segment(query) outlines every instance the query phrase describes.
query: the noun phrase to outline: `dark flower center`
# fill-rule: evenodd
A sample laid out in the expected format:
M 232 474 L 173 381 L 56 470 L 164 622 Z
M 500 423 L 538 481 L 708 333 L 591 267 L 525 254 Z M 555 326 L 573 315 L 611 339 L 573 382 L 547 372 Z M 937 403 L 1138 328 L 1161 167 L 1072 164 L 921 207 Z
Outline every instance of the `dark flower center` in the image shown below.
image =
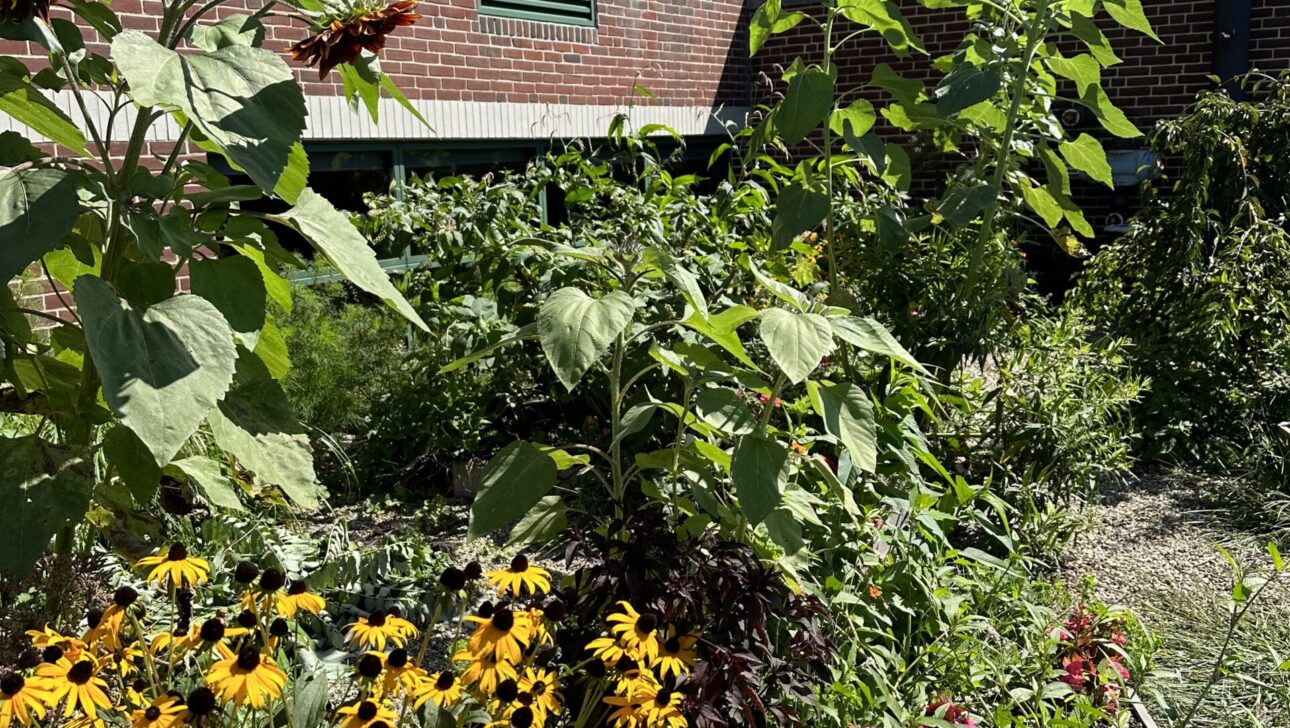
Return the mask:
M 122 586 L 114 592 L 113 600 L 116 605 L 124 609 L 132 605 L 137 599 L 139 595 L 137 591 L 128 586 Z
M 238 667 L 244 670 L 250 671 L 255 669 L 259 666 L 261 659 L 259 651 L 252 647 L 245 647 L 239 652 L 236 663 Z
M 671 654 L 675 654 L 679 653 L 681 648 L 678 637 L 674 636 L 666 640 L 663 646 L 665 651 Z
M 550 620 L 558 622 L 564 619 L 567 614 L 567 609 L 563 602 L 555 598 L 551 598 L 543 607 L 544 616 Z
M 87 611 L 85 619 L 89 629 L 96 629 L 99 625 L 103 616 L 103 611 L 97 608 L 93 608 Z
M 131 689 L 137 692 L 142 692 L 146 689 L 147 683 L 141 678 L 137 678 L 131 685 Z
M 401 618 L 401 609 L 396 605 L 390 607 L 387 611 L 388 616 L 396 618 Z
M 479 606 L 477 613 L 479 617 L 486 619 L 490 618 L 492 615 L 494 610 L 494 606 L 492 602 L 486 601 Z
M 515 556 L 511 562 L 510 569 L 513 572 L 524 572 L 528 570 L 529 566 L 529 562 L 525 554 L 522 553 Z
M 397 648 L 389 653 L 387 658 L 387 662 L 391 667 L 398 668 L 404 667 L 408 661 L 408 654 L 406 650 L 401 648 Z
M 185 545 L 182 543 L 176 543 L 171 545 L 167 553 L 166 560 L 169 561 L 185 561 L 188 557 L 188 552 Z
M 24 650 L 19 656 L 18 665 L 20 669 L 30 669 L 35 667 L 42 662 L 42 657 L 41 653 L 33 648 L 29 647 Z
M 186 702 L 188 710 L 193 714 L 200 716 L 209 714 L 215 707 L 215 697 L 213 691 L 206 687 L 198 687 L 189 694 Z
M 511 717 L 511 725 L 515 728 L 531 728 L 534 722 L 534 712 L 530 707 L 524 706 L 516 710 Z
M 476 560 L 468 563 L 464 569 L 464 573 L 467 580 L 473 581 L 479 579 L 483 574 L 481 565 Z
M 259 568 L 253 563 L 244 559 L 236 565 L 234 573 L 235 580 L 239 583 L 245 585 L 250 584 L 256 580 L 260 574 Z
M 381 659 L 375 655 L 368 654 L 359 659 L 358 670 L 361 675 L 366 678 L 374 678 L 380 675 L 382 668 Z
M 391 728 L 387 722 L 383 721 L 376 721 L 371 724 L 369 728 Z
M 369 626 L 376 627 L 382 627 L 386 624 L 387 612 L 380 609 L 372 611 L 367 618 Z
M 6 695 L 13 696 L 22 690 L 25 685 L 25 680 L 22 675 L 14 672 L 7 672 L 0 679 L 0 691 Z
M 514 613 L 509 609 L 498 609 L 492 616 L 492 623 L 495 628 L 503 632 L 509 632 L 514 626 Z
M 150 706 L 145 712 L 145 718 L 150 721 L 155 721 L 161 716 L 161 712 L 159 708 L 155 706 Z
M 647 613 L 641 615 L 636 622 L 636 626 L 638 630 L 647 635 L 653 632 L 658 627 L 658 617 L 652 614 Z
M 447 690 L 455 684 L 455 675 L 450 671 L 445 671 L 440 674 L 435 683 L 436 688 L 441 691 Z
M 62 649 L 55 645 L 50 645 L 43 650 L 42 655 L 44 662 L 49 663 L 56 663 L 63 657 L 64 653 Z
M 299 595 L 307 592 L 307 584 L 302 580 L 292 580 L 289 587 L 288 592 L 289 595 Z
M 446 589 L 450 591 L 459 591 L 465 587 L 467 580 L 466 574 L 460 569 L 450 566 L 445 569 L 440 576 L 439 583 Z
M 531 692 L 520 692 L 516 699 L 522 706 L 531 706 L 535 698 Z
M 373 701 L 363 701 L 359 706 L 357 712 L 357 717 L 364 721 L 370 721 L 376 717 L 378 712 L 378 707 Z
M 532 695 L 540 696 L 544 694 L 546 690 L 547 686 L 545 682 L 539 680 L 534 683 L 531 688 Z
M 79 685 L 83 685 L 90 681 L 93 675 L 93 663 L 88 660 L 82 660 L 73 665 L 67 674 L 67 679 L 72 682 Z
M 496 696 L 501 702 L 506 703 L 514 701 L 518 695 L 518 687 L 515 679 L 508 679 L 498 684 L 496 691 Z
M 221 620 L 217 618 L 212 618 L 204 622 L 200 628 L 199 635 L 204 642 L 213 643 L 221 640 L 225 636 L 226 630 L 225 626 Z
M 656 705 L 663 707 L 667 706 L 671 700 L 672 692 L 666 689 L 662 689 L 656 694 L 655 701 Z
M 239 626 L 249 629 L 255 627 L 257 623 L 257 617 L 251 610 L 244 610 L 237 616 L 237 622 Z
M 262 591 L 269 592 L 273 592 L 282 588 L 286 582 L 286 578 L 282 571 L 275 568 L 271 568 L 264 571 L 260 580 L 260 586 Z
M 289 633 L 289 625 L 285 618 L 279 617 L 274 620 L 270 625 L 269 632 L 271 636 L 282 637 Z
M 624 656 L 619 659 L 615 666 L 620 671 L 626 673 L 634 671 L 638 669 L 638 663 L 633 659 L 624 655 Z

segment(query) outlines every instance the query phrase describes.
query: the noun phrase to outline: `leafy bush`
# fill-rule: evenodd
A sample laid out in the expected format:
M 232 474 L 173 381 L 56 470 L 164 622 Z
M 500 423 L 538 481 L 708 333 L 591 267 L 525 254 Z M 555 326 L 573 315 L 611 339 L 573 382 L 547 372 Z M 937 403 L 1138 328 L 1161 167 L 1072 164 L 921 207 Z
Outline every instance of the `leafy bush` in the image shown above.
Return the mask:
M 953 405 L 943 431 L 951 435 L 949 457 L 959 457 L 975 477 L 994 477 L 1005 492 L 1022 494 L 1039 503 L 1054 500 L 1067 504 L 1092 497 L 1099 479 L 1121 475 L 1131 469 L 1137 432 L 1131 417 L 1132 406 L 1138 402 L 1145 383 L 1132 371 L 1127 343 L 1123 339 L 1098 338 L 1085 318 L 1074 310 L 1054 318 L 1036 317 L 1015 328 L 1016 346 L 1000 351 L 980 375 L 963 374 L 959 382 L 960 397 L 946 397 Z
M 1167 159 L 1176 160 L 1177 176 L 1171 185 L 1154 193 L 1147 208 L 1134 219 L 1127 235 L 1094 256 L 1073 297 L 1097 326 L 1134 344 L 1135 367 L 1152 381 L 1151 389 L 1134 413 L 1143 426 L 1145 452 L 1160 458 L 1193 460 L 1234 469 L 1250 467 L 1281 475 L 1288 474 L 1286 440 L 1280 424 L 1290 419 L 1290 265 L 1290 242 L 1285 225 L 1290 205 L 1290 158 L 1284 152 L 1290 142 L 1290 86 L 1276 83 L 1260 101 L 1237 102 L 1221 94 L 1205 94 L 1185 117 L 1161 123 L 1152 136 L 1152 147 Z

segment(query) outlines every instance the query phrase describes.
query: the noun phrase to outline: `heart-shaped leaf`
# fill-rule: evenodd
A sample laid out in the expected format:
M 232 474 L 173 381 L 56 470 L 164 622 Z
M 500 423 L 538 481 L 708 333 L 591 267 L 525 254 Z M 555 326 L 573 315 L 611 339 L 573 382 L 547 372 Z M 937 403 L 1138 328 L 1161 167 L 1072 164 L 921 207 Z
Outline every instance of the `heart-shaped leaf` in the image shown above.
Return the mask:
M 94 276 L 82 276 L 75 281 L 74 294 L 83 323 L 87 346 L 102 380 L 105 400 L 116 416 L 140 438 L 159 466 L 167 465 L 232 384 L 236 358 L 232 330 L 214 305 L 197 296 L 181 295 L 142 310 L 117 297 L 108 284 Z
M 480 488 L 472 505 L 468 533 L 470 539 L 492 532 L 527 514 L 554 486 L 557 474 L 556 464 L 550 456 L 527 442 L 517 441 L 505 447 L 491 459 L 482 475 Z
M 827 319 L 817 314 L 795 313 L 778 308 L 762 311 L 759 332 L 771 357 L 791 382 L 795 384 L 803 381 L 817 368 L 821 361 L 833 348 L 832 330 Z
M 78 203 L 76 177 L 63 170 L 48 168 L 14 170 L 0 167 L 0 277 L 7 281 L 22 273 L 30 264 L 52 250 L 61 238 L 70 232 L 75 221 Z
M 734 488 L 740 504 L 750 523 L 758 524 L 779 506 L 788 478 L 788 451 L 776 441 L 756 435 L 749 435 L 740 439 L 732 455 L 731 471 Z
M 42 440 L 38 435 L 17 438 L 0 438 L 0 499 L 5 505 L 0 511 L 0 532 L 4 533 L 5 545 L 0 551 L 0 573 L 19 578 L 25 576 L 59 530 L 70 524 L 79 522 L 88 507 L 93 480 L 92 468 L 84 458 Z
M 546 355 L 560 381 L 571 391 L 589 368 L 607 349 L 610 344 L 631 322 L 636 307 L 635 300 L 621 291 L 613 292 L 600 299 L 594 299 L 576 288 L 566 287 L 556 291 L 544 303 L 537 319 L 539 338 Z
M 822 418 L 827 432 L 837 438 L 850 453 L 854 463 L 867 472 L 875 472 L 877 465 L 877 436 L 873 406 L 863 389 L 849 383 L 826 383 L 808 382 L 808 389 L 814 409 Z

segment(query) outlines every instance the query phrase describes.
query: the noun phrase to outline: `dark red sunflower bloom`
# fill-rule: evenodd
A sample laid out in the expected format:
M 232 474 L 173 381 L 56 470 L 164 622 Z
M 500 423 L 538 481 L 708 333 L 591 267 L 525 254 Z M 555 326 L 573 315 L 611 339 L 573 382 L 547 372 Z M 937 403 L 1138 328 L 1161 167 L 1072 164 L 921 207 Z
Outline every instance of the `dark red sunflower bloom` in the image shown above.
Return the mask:
M 364 50 L 377 54 L 384 47 L 387 35 L 399 27 L 410 25 L 420 20 L 422 16 L 414 11 L 420 0 L 399 0 L 377 10 L 365 11 L 349 17 L 326 20 L 312 35 L 294 44 L 288 49 L 294 60 L 301 61 L 310 66 L 318 65 L 320 79 L 325 77 L 336 65 L 351 62 L 358 58 Z

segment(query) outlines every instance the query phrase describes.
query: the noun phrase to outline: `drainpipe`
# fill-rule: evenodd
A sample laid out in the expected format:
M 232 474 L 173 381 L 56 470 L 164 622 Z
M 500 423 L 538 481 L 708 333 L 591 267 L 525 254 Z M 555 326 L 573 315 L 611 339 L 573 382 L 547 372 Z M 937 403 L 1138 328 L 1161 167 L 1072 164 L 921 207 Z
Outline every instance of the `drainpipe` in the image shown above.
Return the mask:
M 1223 87 L 1234 98 L 1241 101 L 1246 93 L 1234 79 L 1250 70 L 1250 46 L 1251 0 L 1214 0 L 1214 23 L 1212 65 L 1213 74 L 1221 79 Z

